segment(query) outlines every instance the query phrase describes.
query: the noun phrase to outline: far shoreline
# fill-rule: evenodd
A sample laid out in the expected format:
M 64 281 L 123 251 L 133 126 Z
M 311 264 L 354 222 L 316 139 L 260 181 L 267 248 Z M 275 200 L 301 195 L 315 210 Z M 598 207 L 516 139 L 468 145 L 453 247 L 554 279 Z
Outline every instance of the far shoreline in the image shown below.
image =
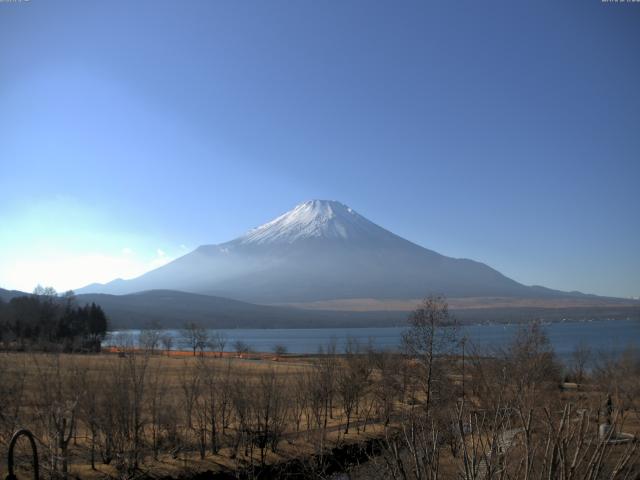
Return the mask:
M 578 319 L 574 318 L 552 319 L 548 320 L 542 319 L 535 319 L 516 321 L 502 321 L 462 322 L 457 322 L 454 326 L 461 327 L 504 326 L 511 325 L 515 326 L 520 325 L 527 325 L 533 323 L 538 323 L 542 326 L 563 323 L 580 323 L 603 322 L 634 321 L 640 321 L 640 315 L 636 318 L 628 316 L 617 318 L 588 318 Z M 207 330 L 262 330 L 266 331 L 283 330 L 325 330 L 348 329 L 388 329 L 407 328 L 407 323 L 393 325 L 375 325 L 377 324 L 363 325 L 325 326 L 308 326 L 282 327 L 278 326 L 270 327 L 216 327 L 202 326 Z M 139 332 L 146 329 L 143 327 L 126 327 L 107 330 L 107 335 L 124 332 Z M 158 330 L 165 331 L 178 331 L 184 328 L 180 327 L 161 326 Z

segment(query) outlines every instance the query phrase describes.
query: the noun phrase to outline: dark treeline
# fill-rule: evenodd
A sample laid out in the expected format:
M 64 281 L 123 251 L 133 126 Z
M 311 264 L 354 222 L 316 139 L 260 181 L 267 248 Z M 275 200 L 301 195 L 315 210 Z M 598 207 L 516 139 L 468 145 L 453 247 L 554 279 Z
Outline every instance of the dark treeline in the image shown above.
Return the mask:
M 107 318 L 102 308 L 94 303 L 82 306 L 78 306 L 74 292 L 68 292 L 60 296 L 51 288 L 37 287 L 33 294 L 13 298 L 7 304 L 0 299 L 0 340 L 5 348 L 22 350 L 26 349 L 76 351 L 100 351 L 100 345 L 107 331 Z

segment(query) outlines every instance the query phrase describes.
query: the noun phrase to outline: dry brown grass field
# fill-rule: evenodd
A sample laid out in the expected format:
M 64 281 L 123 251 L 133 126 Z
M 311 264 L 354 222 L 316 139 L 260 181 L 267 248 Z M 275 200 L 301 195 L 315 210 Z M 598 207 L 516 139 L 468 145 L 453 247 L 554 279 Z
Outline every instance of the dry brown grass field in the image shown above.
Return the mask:
M 125 399 L 118 398 L 123 381 L 145 383 L 141 405 L 140 436 L 145 438 L 138 461 L 144 472 L 153 472 L 153 476 L 175 476 L 207 470 L 234 469 L 249 466 L 256 461 L 255 444 L 244 450 L 235 446 L 240 430 L 248 420 L 238 418 L 231 403 L 253 402 L 255 389 L 261 390 L 261 380 L 274 381 L 267 388 L 266 394 L 280 397 L 288 396 L 286 407 L 273 406 L 275 415 L 282 415 L 281 408 L 288 410 L 278 429 L 281 436 L 276 453 L 266 448 L 264 463 L 282 462 L 292 458 L 318 453 L 319 435 L 326 448 L 348 441 L 352 442 L 378 435 L 380 430 L 370 411 L 367 419 L 360 415 L 354 415 L 355 424 L 347 435 L 344 431 L 345 421 L 337 400 L 332 400 L 326 421 L 310 411 L 298 413 L 298 423 L 292 416 L 294 397 L 313 373 L 317 359 L 301 357 L 276 358 L 272 355 L 255 354 L 245 359 L 230 354 L 221 359 L 215 354 L 194 356 L 188 352 L 179 352 L 150 354 L 138 351 L 124 354 L 110 353 L 87 355 L 36 353 L 0 353 L 3 383 L 3 408 L 19 410 L 18 421 L 3 425 L 2 444 L 6 446 L 10 433 L 19 426 L 29 427 L 37 435 L 41 456 L 41 471 L 54 470 L 44 459 L 51 443 L 51 420 L 58 413 L 71 419 L 71 413 L 62 410 L 73 410 L 74 426 L 70 432 L 68 476 L 85 478 L 120 477 L 117 457 L 106 463 L 97 447 L 94 456 L 95 468 L 91 468 L 91 422 L 102 423 L 97 417 L 111 415 L 99 409 L 120 408 L 126 416 L 132 415 L 134 399 L 127 395 Z M 207 429 L 207 436 L 211 435 L 210 418 L 206 427 L 200 424 L 208 419 L 199 416 L 198 412 L 210 407 L 204 399 L 204 389 L 210 387 L 220 402 L 227 402 L 216 415 L 226 415 L 220 419 L 219 450 L 213 455 L 208 444 L 203 459 L 199 452 L 198 437 L 201 431 Z M 164 447 L 172 429 L 177 437 L 167 450 L 154 455 L 148 444 L 154 435 L 163 437 Z M 113 428 L 131 429 L 132 418 L 118 419 L 107 418 L 126 425 Z M 0 476 L 6 476 L 6 460 L 3 455 L 0 465 Z M 213 385 L 205 385 L 203 370 L 212 376 Z M 91 412 L 85 403 L 95 404 L 95 412 Z M 242 384 L 247 390 L 238 393 L 237 386 Z M 155 411 L 156 403 L 161 403 L 162 412 Z M 260 420 L 254 419 L 256 427 L 260 428 Z
M 350 342 L 344 355 L 333 352 L 315 356 L 229 355 L 133 350 L 88 355 L 45 353 L 0 353 L 0 447 L 4 453 L 11 435 L 18 427 L 28 427 L 37 437 L 42 478 L 188 478 L 202 472 L 223 473 L 248 478 L 281 478 L 263 473 L 268 465 L 286 465 L 297 459 L 297 469 L 286 478 L 327 478 L 338 467 L 353 478 L 444 479 L 599 479 L 638 478 L 640 465 L 640 356 L 633 350 L 618 358 L 593 359 L 591 369 L 586 369 L 587 352 L 576 352 L 574 363 L 562 370 L 539 329 L 528 328 L 507 348 L 490 356 L 474 352 L 463 357 L 439 353 L 445 346 L 432 329 L 414 329 L 403 353 L 378 352 Z M 31 478 L 25 441 L 18 442 L 18 478 Z M 374 448 L 353 458 L 331 458 L 352 443 Z M 0 478 L 7 475 L 5 453 L 0 461 Z M 600 434 L 601 425 L 608 426 L 604 435 Z

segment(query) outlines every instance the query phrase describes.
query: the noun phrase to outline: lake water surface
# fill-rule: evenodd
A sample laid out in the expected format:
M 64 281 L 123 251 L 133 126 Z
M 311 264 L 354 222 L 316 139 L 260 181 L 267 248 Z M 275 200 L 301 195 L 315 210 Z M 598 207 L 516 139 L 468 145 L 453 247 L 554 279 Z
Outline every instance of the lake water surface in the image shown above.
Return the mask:
M 321 345 L 326 346 L 332 339 L 336 339 L 339 349 L 343 348 L 347 338 L 353 338 L 364 344 L 370 341 L 378 348 L 393 349 L 399 346 L 404 328 L 398 327 L 387 328 L 338 328 L 314 329 L 216 329 L 227 337 L 227 351 L 233 350 L 233 343 L 239 339 L 249 345 L 254 352 L 269 352 L 277 345 L 284 345 L 289 353 L 316 353 Z M 543 326 L 558 356 L 566 359 L 579 344 L 587 345 L 593 352 L 619 353 L 629 346 L 640 347 L 640 321 L 631 319 L 625 320 L 599 320 L 580 322 L 563 322 L 547 324 Z M 481 349 L 505 346 L 513 337 L 520 325 L 494 325 L 473 325 L 460 327 L 460 333 L 466 335 L 469 343 Z M 166 332 L 174 337 L 174 349 L 188 349 L 181 330 L 167 330 Z M 113 331 L 104 344 L 115 343 L 119 335 L 131 335 L 135 340 L 140 330 Z

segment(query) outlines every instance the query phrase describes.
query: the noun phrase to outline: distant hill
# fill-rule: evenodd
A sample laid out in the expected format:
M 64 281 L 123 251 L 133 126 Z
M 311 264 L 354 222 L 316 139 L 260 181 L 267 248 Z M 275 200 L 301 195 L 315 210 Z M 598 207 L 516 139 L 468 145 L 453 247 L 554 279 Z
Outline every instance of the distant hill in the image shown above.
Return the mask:
M 387 300 L 421 298 L 429 294 L 442 294 L 448 297 L 496 297 L 552 299 L 582 297 L 581 292 L 562 292 L 542 287 L 522 285 L 483 263 L 472 260 L 447 257 L 406 240 L 375 224 L 342 203 L 332 201 L 314 200 L 298 205 L 294 209 L 232 241 L 216 245 L 204 245 L 166 265 L 131 280 L 117 280 L 103 285 L 95 284 L 79 289 L 78 293 L 99 293 L 126 294 L 157 289 L 165 289 L 225 297 L 260 304 L 299 303 L 364 298 Z
M 10 301 L 13 297 L 28 295 L 27 293 L 15 290 L 8 290 L 0 288 L 0 300 L 6 302 Z
M 78 305 L 82 305 L 94 302 L 102 307 L 110 321 L 110 329 L 142 328 L 154 321 L 164 328 L 180 328 L 187 322 L 194 322 L 210 328 L 317 328 L 351 326 L 386 326 L 403 324 L 407 316 L 406 312 L 368 312 L 312 311 L 287 307 L 277 307 L 257 305 L 225 298 L 195 294 L 185 292 L 164 290 L 155 290 L 125 295 L 93 294 L 80 294 L 76 296 Z M 11 298 L 32 294 L 24 292 L 0 289 L 0 298 L 7 303 Z
M 405 326 L 409 310 L 416 304 L 393 304 L 386 308 L 378 304 L 374 307 L 380 310 L 348 310 L 349 305 L 339 305 L 344 310 L 336 310 L 336 306 L 326 305 L 327 309 L 304 309 L 258 305 L 224 298 L 169 290 L 155 290 L 125 295 L 93 294 L 81 294 L 76 297 L 80 305 L 95 302 L 103 308 L 110 321 L 110 329 L 141 328 L 155 321 L 164 328 L 180 328 L 187 322 L 195 322 L 210 328 L 318 328 L 343 327 Z M 578 320 L 596 318 L 635 318 L 640 320 L 640 303 L 625 304 L 613 302 L 607 305 L 582 304 L 578 302 L 559 304 L 554 307 L 545 307 L 534 302 L 512 303 L 481 304 L 471 300 L 466 303 L 452 298 L 451 311 L 461 323 L 490 322 L 524 322 L 536 319 L 555 321 L 566 319 Z M 30 295 L 26 293 L 0 289 L 0 298 L 7 301 L 16 296 Z
M 165 290 L 154 290 L 125 295 L 83 294 L 77 296 L 79 304 L 94 302 L 103 308 L 111 321 L 111 328 L 140 328 L 154 321 L 167 328 L 180 328 L 187 322 L 195 322 L 210 328 L 316 328 L 350 326 L 396 325 L 403 324 L 407 316 L 406 312 L 365 312 L 313 311 L 284 307 L 262 306 L 220 297 Z

